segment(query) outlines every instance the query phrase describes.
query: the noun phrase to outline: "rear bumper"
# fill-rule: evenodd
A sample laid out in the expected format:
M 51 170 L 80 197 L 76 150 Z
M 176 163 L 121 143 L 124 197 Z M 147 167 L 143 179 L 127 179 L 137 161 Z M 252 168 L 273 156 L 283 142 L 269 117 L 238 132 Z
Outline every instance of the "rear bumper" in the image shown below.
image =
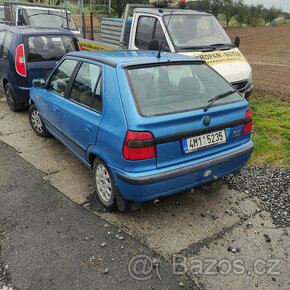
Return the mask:
M 211 181 L 214 175 L 219 178 L 229 174 L 245 166 L 253 150 L 253 143 L 250 141 L 242 145 L 238 149 L 232 150 L 223 155 L 214 157 L 210 159 L 200 162 L 181 167 L 176 168 L 166 171 L 158 169 L 154 170 L 154 174 L 144 175 L 137 173 L 131 174 L 126 172 L 116 171 L 113 170 L 120 193 L 126 199 L 138 202 L 145 201 L 187 189 Z M 210 170 L 211 174 L 208 176 L 204 176 L 205 172 Z

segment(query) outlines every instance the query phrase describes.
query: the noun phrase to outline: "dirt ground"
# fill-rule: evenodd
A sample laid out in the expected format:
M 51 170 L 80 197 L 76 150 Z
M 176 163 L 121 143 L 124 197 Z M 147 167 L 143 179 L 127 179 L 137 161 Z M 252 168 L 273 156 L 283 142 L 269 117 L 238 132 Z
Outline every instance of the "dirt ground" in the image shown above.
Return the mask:
M 255 88 L 255 92 L 263 94 L 269 94 L 283 100 L 290 102 L 290 25 L 286 25 L 282 26 L 249 28 L 233 28 L 226 30 L 232 40 L 238 35 L 241 39 L 240 49 L 251 65 L 253 70 L 253 79 Z

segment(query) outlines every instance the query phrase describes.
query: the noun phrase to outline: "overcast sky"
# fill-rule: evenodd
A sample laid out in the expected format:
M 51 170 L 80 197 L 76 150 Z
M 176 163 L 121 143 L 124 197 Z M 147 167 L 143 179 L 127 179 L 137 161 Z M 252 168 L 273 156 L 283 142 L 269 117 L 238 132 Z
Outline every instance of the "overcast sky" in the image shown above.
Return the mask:
M 272 6 L 273 6 L 276 8 L 280 8 L 284 11 L 286 12 L 290 12 L 290 0 L 245 0 L 243 1 L 247 4 L 254 4 L 252 5 L 262 4 L 266 7 L 268 8 Z

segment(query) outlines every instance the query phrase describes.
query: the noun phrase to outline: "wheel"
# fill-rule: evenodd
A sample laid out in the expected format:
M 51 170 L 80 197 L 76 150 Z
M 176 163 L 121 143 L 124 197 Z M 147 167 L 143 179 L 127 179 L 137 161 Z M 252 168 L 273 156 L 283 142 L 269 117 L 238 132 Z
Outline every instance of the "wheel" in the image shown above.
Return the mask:
M 110 210 L 115 210 L 117 207 L 117 196 L 119 193 L 117 187 L 115 183 L 114 178 L 108 167 L 104 162 L 97 158 L 95 158 L 93 166 L 93 171 L 95 187 L 95 191 L 100 201 L 103 205 L 106 208 Z
M 46 130 L 40 117 L 36 107 L 34 103 L 30 108 L 29 111 L 29 117 L 30 123 L 32 127 L 36 134 L 42 137 L 46 137 L 50 136 L 50 133 Z
M 19 103 L 17 100 L 13 90 L 10 84 L 8 82 L 5 86 L 5 92 L 7 103 L 11 111 L 17 112 L 22 110 L 24 109 L 24 105 Z

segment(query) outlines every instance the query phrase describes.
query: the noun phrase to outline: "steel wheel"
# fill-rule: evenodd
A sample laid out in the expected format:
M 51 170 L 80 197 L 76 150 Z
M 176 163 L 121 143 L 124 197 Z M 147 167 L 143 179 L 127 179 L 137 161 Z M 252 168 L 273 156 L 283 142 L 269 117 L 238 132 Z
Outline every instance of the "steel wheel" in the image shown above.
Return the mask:
M 44 129 L 43 131 L 43 125 L 38 112 L 37 110 L 33 110 L 33 112 L 31 114 L 31 123 L 33 127 L 33 129 L 39 133 L 43 133 Z
M 99 163 L 96 168 L 96 172 L 95 176 L 97 188 L 101 199 L 106 203 L 108 203 L 112 200 L 113 196 L 112 191 L 112 183 L 111 178 L 109 173 L 103 164 Z

